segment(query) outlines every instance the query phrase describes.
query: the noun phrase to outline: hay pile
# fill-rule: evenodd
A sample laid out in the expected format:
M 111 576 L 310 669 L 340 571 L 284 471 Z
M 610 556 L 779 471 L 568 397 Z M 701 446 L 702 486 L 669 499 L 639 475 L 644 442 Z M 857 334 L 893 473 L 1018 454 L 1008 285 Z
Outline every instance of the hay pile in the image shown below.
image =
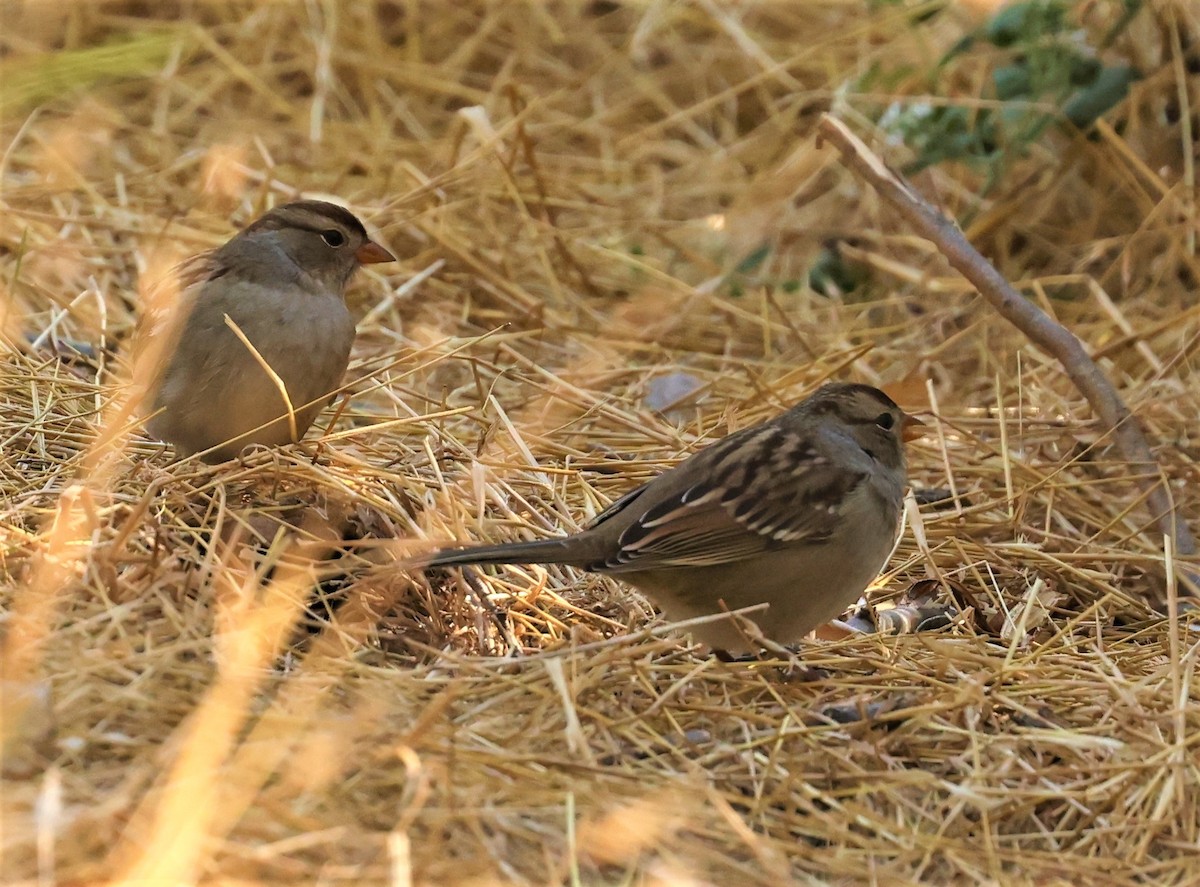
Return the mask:
M 927 90 L 924 72 L 976 21 L 965 7 L 918 28 L 903 7 L 797 3 L 313 3 L 33 4 L 5 7 L 0 278 L 6 346 L 0 383 L 5 744 L 0 878 L 27 883 L 731 884 L 964 882 L 1195 883 L 1197 842 L 1195 641 L 1185 621 L 1161 617 L 1166 554 L 1123 468 L 1056 364 L 1009 329 L 812 139 L 815 116 L 830 107 L 865 135 L 886 103 Z M 911 450 L 913 484 L 958 497 L 922 510 L 872 600 L 902 599 L 919 579 L 959 615 L 945 631 L 812 642 L 803 659 L 819 678 L 792 681 L 778 663 L 724 666 L 661 632 L 646 602 L 616 583 L 567 571 L 512 567 L 484 580 L 485 603 L 455 573 L 410 577 L 382 565 L 375 539 L 528 538 L 577 527 L 622 493 L 708 440 L 775 413 L 828 377 L 892 384 L 912 406 L 936 398 L 937 430 Z M 990 188 L 964 164 L 932 166 L 915 178 L 1025 292 L 1077 331 L 1101 358 L 1153 436 L 1182 517 L 1200 527 L 1195 468 L 1200 402 L 1191 368 L 1197 338 L 1194 173 L 1196 10 L 1170 2 L 1140 11 L 1108 52 L 1133 57 L 1145 77 L 1090 138 L 1053 127 Z M 139 283 L 298 191 L 347 199 L 403 261 L 361 274 L 350 299 L 359 322 L 351 398 L 326 414 L 303 445 L 217 467 L 171 463 L 162 446 L 137 435 L 116 461 L 91 452 L 139 305 Z M 868 283 L 842 297 L 808 288 L 806 270 L 831 242 L 861 267 Z M 951 88 L 977 102 L 990 61 L 959 65 Z M 699 386 L 667 411 L 649 408 L 670 373 Z M 1090 33 L 1112 28 L 1125 7 L 1113 1 L 1079 10 Z M 892 70 L 888 93 L 861 94 L 853 85 L 872 66 Z

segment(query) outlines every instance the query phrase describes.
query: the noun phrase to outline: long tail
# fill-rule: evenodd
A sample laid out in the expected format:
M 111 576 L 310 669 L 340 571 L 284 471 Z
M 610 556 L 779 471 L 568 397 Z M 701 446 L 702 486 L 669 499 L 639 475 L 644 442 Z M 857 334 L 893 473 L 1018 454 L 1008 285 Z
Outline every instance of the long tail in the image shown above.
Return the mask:
M 448 548 L 414 559 L 413 566 L 427 567 L 465 565 L 526 563 L 531 564 L 562 564 L 579 566 L 583 560 L 578 549 L 569 538 L 538 541 L 463 548 Z

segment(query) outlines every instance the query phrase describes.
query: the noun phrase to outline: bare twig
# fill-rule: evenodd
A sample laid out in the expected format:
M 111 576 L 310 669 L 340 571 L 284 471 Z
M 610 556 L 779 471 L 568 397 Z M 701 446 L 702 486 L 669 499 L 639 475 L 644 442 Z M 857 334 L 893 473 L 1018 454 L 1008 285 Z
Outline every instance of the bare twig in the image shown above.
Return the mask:
M 920 235 L 930 240 L 947 259 L 1005 319 L 1014 325 L 1034 343 L 1059 360 L 1069 378 L 1112 432 L 1113 439 L 1146 497 L 1146 501 L 1162 534 L 1172 539 L 1177 554 L 1195 555 L 1197 545 L 1185 522 L 1177 519 L 1168 488 L 1160 481 L 1160 470 L 1140 425 L 1105 374 L 1093 360 L 1077 337 L 1017 292 L 998 270 L 975 249 L 958 227 L 893 171 L 838 119 L 826 114 L 819 123 L 819 133 L 839 150 L 845 164 L 872 185 L 902 215 Z M 1196 594 L 1200 589 L 1197 576 L 1185 570 L 1182 576 Z

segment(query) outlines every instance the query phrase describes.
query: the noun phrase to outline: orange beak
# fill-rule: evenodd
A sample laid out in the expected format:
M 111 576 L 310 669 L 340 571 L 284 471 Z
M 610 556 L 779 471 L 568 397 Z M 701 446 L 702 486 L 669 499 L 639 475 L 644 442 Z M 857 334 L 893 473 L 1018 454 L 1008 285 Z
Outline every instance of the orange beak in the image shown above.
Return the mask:
M 396 261 L 395 257 L 387 250 L 373 241 L 369 240 L 355 251 L 355 256 L 361 264 L 371 264 L 385 262 Z
M 901 436 L 906 443 L 917 439 L 925 434 L 923 429 L 927 428 L 927 424 L 912 415 L 904 414 L 902 423 Z

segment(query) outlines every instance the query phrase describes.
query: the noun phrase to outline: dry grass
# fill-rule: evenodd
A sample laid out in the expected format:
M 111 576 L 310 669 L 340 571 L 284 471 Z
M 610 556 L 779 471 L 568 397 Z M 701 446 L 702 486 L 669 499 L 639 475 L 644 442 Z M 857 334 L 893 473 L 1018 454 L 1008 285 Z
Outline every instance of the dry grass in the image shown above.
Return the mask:
M 917 30 L 897 7 L 838 3 L 185 3 L 144 19 L 146 3 L 5 5 L 3 75 L 2 127 L 0 456 L 4 775 L 0 875 L 9 883 L 271 883 L 372 884 L 1195 883 L 1198 808 L 1196 643 L 1186 621 L 1161 617 L 1165 551 L 1121 466 L 1055 363 L 1028 347 L 812 140 L 815 115 L 830 107 L 868 137 L 874 107 L 924 89 L 922 73 L 972 20 L 965 7 Z M 565 571 L 512 567 L 482 581 L 505 630 L 454 573 L 411 578 L 379 564 L 372 539 L 502 539 L 568 530 L 703 441 L 777 412 L 829 376 L 895 384 L 911 404 L 933 393 L 941 422 L 912 452 L 914 486 L 956 490 L 950 507 L 922 507 L 873 599 L 897 598 L 926 577 L 962 615 L 945 631 L 812 642 L 803 659 L 823 677 L 790 681 L 777 665 L 724 666 L 663 632 L 646 603 L 618 584 Z M 956 166 L 926 171 L 916 184 L 970 221 L 967 232 L 1012 281 L 1081 334 L 1152 433 L 1182 517 L 1200 527 L 1196 465 L 1200 399 L 1191 366 L 1200 331 L 1194 246 L 1195 8 L 1170 1 L 1142 11 L 1111 52 L 1133 58 L 1146 76 L 1092 139 L 1053 130 L 981 201 L 979 176 Z M 362 274 L 350 300 L 361 321 L 350 391 L 303 445 L 216 468 L 171 461 L 161 446 L 135 434 L 120 459 L 92 449 L 114 388 L 44 347 L 24 348 L 26 332 L 93 344 L 107 380 L 139 309 L 139 282 L 299 190 L 349 200 L 404 262 Z M 838 239 L 873 271 L 871 286 L 843 300 L 793 288 L 824 243 Z M 667 415 L 646 408 L 651 382 L 673 371 L 691 374 L 703 387 Z M 854 94 L 856 74 L 881 63 L 912 69 L 888 96 Z M 1121 4 L 1081 7 L 1088 28 L 1103 33 Z M 767 259 L 732 281 L 725 276 L 764 245 Z M 981 94 L 969 68 L 958 85 L 967 101 Z M 95 51 L 132 36 L 139 51 Z

